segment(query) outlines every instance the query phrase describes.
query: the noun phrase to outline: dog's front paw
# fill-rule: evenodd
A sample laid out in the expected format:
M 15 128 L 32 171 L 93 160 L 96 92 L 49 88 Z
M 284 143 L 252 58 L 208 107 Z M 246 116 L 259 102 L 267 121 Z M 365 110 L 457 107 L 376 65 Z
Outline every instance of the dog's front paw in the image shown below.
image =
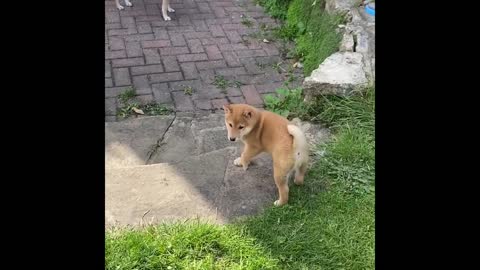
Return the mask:
M 248 165 L 250 164 L 243 164 L 241 161 L 241 157 L 238 157 L 238 158 L 234 160 L 234 165 L 239 166 L 239 167 L 242 166 L 245 171 L 248 169 Z
M 243 166 L 241 162 L 241 157 L 239 157 L 235 159 L 233 163 L 235 164 L 233 165 L 239 166 Z
M 170 7 L 168 7 L 168 8 L 168 12 L 172 12 L 172 13 L 176 11 L 172 8 Z
M 167 15 L 165 16 L 163 16 L 165 21 L 169 21 L 172 19 Z
M 125 5 L 129 7 L 133 6 L 131 2 L 127 0 L 125 1 Z
M 123 10 L 125 8 L 123 6 L 119 5 L 117 5 L 117 9 L 119 10 Z

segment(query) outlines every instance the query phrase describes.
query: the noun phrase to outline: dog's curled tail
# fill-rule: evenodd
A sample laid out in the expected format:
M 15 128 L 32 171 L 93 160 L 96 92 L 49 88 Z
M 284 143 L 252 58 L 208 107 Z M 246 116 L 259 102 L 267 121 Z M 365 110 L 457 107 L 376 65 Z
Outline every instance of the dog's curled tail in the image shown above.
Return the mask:
M 305 172 L 308 162 L 309 154 L 308 143 L 304 133 L 298 126 L 290 124 L 287 127 L 289 134 L 293 136 L 293 145 L 295 160 L 295 170 L 298 174 L 299 170 L 302 174 Z

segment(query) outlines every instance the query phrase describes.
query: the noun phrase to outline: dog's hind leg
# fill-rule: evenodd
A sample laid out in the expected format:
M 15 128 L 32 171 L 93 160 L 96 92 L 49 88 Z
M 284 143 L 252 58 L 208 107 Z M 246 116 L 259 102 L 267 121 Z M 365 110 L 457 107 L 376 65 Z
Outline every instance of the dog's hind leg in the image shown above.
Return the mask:
M 274 153 L 273 157 L 274 177 L 275 183 L 278 189 L 279 199 L 274 202 L 274 206 L 280 206 L 288 203 L 289 195 L 289 189 L 288 185 L 287 176 L 293 167 L 293 161 L 289 160 L 283 160 L 276 157 Z
M 295 176 L 294 183 L 297 185 L 303 185 L 304 181 L 304 177 L 307 169 L 307 163 L 303 164 L 298 168 L 295 171 Z

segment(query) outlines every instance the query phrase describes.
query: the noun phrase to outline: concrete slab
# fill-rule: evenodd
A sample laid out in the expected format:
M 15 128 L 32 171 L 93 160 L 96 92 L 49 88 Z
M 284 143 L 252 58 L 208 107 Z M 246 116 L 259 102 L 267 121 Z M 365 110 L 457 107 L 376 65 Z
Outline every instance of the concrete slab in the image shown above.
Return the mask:
M 135 225 L 193 218 L 197 217 L 217 223 L 229 222 L 236 218 L 257 213 L 267 206 L 271 206 L 276 199 L 277 193 L 274 182 L 271 157 L 264 153 L 255 158 L 247 171 L 233 165 L 233 160 L 239 156 L 243 147 L 241 142 L 233 143 L 227 140 L 223 114 L 198 115 L 190 114 L 177 114 L 177 116 L 140 118 L 122 122 L 106 124 L 106 226 L 119 225 Z M 328 130 L 316 125 L 301 123 L 301 127 L 306 133 L 309 142 L 316 144 L 326 140 L 329 135 Z

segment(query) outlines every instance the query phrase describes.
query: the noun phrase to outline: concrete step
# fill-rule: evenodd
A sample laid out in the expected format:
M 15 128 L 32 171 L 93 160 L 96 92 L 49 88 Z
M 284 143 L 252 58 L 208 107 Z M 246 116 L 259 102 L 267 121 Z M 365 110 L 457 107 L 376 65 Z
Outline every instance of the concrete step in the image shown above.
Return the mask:
M 119 122 L 105 124 L 106 134 L 106 226 L 119 225 L 139 225 L 143 223 L 156 223 L 165 221 L 180 220 L 197 217 L 217 223 L 224 223 L 245 215 L 252 215 L 273 204 L 277 195 L 276 187 L 274 183 L 271 157 L 265 153 L 258 156 L 246 171 L 234 165 L 232 161 L 240 155 L 242 147 L 241 142 L 233 143 L 227 140 L 223 114 L 198 115 L 188 114 L 178 114 L 174 116 L 146 117 Z M 302 129 L 307 130 L 307 138 L 314 144 L 328 139 L 328 130 L 320 127 L 306 124 Z

